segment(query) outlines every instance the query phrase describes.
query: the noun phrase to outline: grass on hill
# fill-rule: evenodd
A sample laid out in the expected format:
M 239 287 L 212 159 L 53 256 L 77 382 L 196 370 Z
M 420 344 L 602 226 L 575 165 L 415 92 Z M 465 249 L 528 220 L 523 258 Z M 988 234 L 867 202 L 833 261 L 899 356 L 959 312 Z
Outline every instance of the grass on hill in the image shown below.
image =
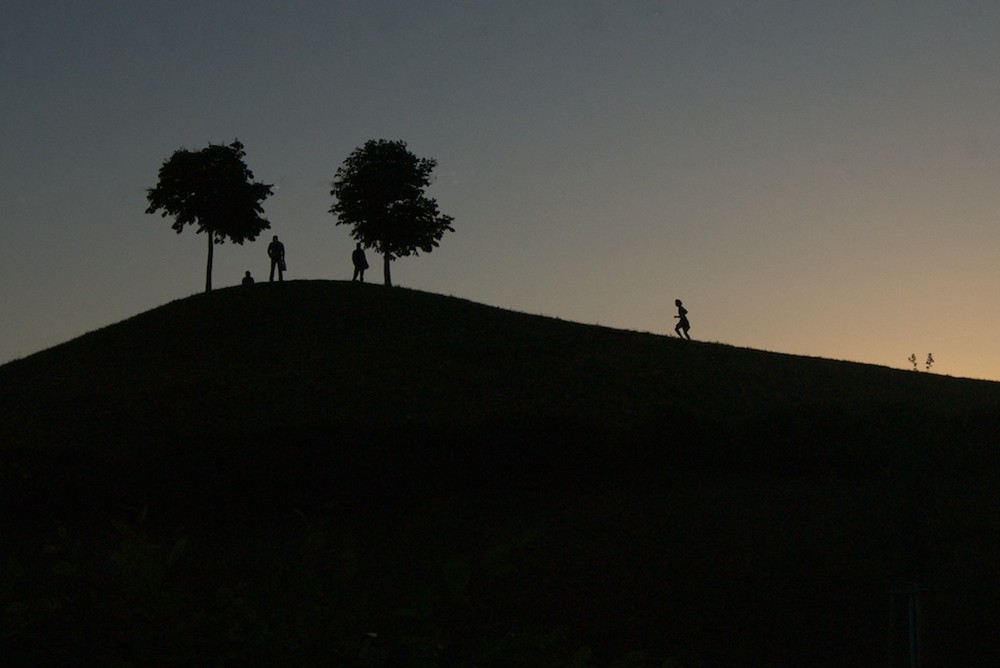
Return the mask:
M 916 585 L 921 590 L 923 659 L 941 664 L 982 665 L 1000 649 L 991 631 L 1000 619 L 1000 528 L 996 448 L 1000 384 L 771 353 L 571 323 L 405 289 L 322 281 L 300 281 L 222 290 L 177 301 L 0 368 L 0 513 L 3 523 L 0 653 L 27 662 L 71 662 L 83 655 L 132 664 L 403 665 L 883 665 L 902 651 L 899 589 Z

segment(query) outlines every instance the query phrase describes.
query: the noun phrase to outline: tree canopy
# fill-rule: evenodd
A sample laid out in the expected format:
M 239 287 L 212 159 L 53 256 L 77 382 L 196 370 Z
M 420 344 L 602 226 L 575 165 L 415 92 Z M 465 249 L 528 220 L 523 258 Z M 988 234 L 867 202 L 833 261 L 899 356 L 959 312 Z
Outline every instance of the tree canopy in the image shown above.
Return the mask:
M 379 139 L 369 141 L 352 152 L 337 171 L 331 192 L 336 201 L 328 212 L 337 216 L 337 224 L 352 225 L 351 237 L 384 256 L 384 283 L 391 287 L 390 262 L 399 257 L 432 252 L 446 231 L 454 231 L 451 225 L 453 218 L 440 213 L 435 199 L 424 196 L 424 189 L 431 184 L 431 174 L 437 163 L 434 159 L 418 157 L 408 150 L 404 141 Z
M 228 145 L 212 144 L 198 151 L 178 150 L 161 165 L 157 186 L 147 190 L 148 207 L 145 213 L 152 214 L 162 210 L 161 217 L 173 216 L 172 228 L 179 234 L 188 225 L 196 225 L 196 233 L 206 232 L 208 236 L 208 258 L 206 274 L 206 291 L 210 291 L 214 244 L 222 244 L 227 239 L 240 245 L 247 240 L 253 241 L 264 230 L 270 227 L 269 221 L 263 217 L 262 202 L 272 194 L 272 185 L 252 181 L 254 176 L 245 163 L 244 146 L 237 140 Z

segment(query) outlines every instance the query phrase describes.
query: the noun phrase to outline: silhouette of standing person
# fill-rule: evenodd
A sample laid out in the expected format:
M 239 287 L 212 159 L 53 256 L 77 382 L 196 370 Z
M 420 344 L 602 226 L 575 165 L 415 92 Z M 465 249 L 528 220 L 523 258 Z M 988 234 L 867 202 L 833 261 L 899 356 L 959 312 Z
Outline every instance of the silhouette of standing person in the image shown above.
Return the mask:
M 273 281 L 276 267 L 278 271 L 278 280 L 283 282 L 283 273 L 285 269 L 285 251 L 284 246 L 279 240 L 276 234 L 266 250 L 271 260 L 270 276 L 269 281 Z
M 675 327 L 675 331 L 679 337 L 690 340 L 691 338 L 688 332 L 690 328 L 690 324 L 687 318 L 688 311 L 684 308 L 680 299 L 676 299 L 675 304 L 678 309 L 678 315 L 673 317 L 679 320 Z
M 255 284 L 255 282 L 249 270 L 247 270 L 243 279 L 242 280 L 242 285 L 246 286 Z
M 359 280 L 364 283 L 364 272 L 369 266 L 367 262 L 366 257 L 360 242 L 358 242 L 356 248 L 352 254 L 352 260 L 354 267 L 354 273 L 351 281 Z

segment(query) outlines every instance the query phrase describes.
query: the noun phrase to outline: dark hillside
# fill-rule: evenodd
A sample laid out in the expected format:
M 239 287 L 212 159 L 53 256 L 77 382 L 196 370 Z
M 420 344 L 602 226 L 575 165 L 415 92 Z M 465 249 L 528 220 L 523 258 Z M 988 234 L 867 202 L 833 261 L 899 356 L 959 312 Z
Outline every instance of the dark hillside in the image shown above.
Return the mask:
M 610 471 L 647 458 L 685 467 L 782 469 L 801 467 L 857 474 L 880 473 L 885 467 L 913 464 L 910 450 L 927 441 L 919 456 L 948 467 L 979 466 L 983 436 L 993 437 L 1000 385 L 817 359 L 780 355 L 575 324 L 412 291 L 329 282 L 294 282 L 218 291 L 181 300 L 0 368 L 4 458 L 28 471 L 31 488 L 49 491 L 42 481 L 57 470 L 65 495 L 76 485 L 74 469 L 82 473 L 79 492 L 94 503 L 94 486 L 110 494 L 130 479 L 142 482 L 134 494 L 151 494 L 158 478 L 190 499 L 200 467 L 210 467 L 211 486 L 232 494 L 216 477 L 231 468 L 246 477 L 255 465 L 271 479 L 290 461 L 296 490 L 311 491 L 303 476 L 315 464 L 325 469 L 316 484 L 329 489 L 332 475 L 367 487 L 428 486 L 436 476 L 441 484 L 518 484 L 524 479 L 589 473 L 606 478 Z M 245 480 L 258 496 L 277 481 Z M 185 466 L 183 478 L 165 475 Z
M 893 591 L 916 584 L 923 592 L 925 656 L 971 666 L 995 648 L 991 630 L 1000 619 L 1000 518 L 997 514 L 1000 384 L 764 352 L 570 323 L 404 289 L 312 280 L 229 289 L 180 300 L 0 368 L 0 516 L 12 540 L 1 556 L 15 573 L 0 591 L 7 627 L 1 645 L 29 660 L 53 645 L 73 657 L 83 635 L 106 637 L 108 659 L 168 665 L 169 646 L 221 664 L 290 653 L 301 666 L 322 655 L 361 665 L 605 665 L 613 659 L 707 665 L 880 665 L 899 653 Z M 71 570 L 62 589 L 34 589 L 32 569 Z M 130 616 L 138 607 L 165 636 L 152 636 Z M 120 629 L 101 626 L 97 616 L 130 618 Z M 253 631 L 232 639 L 223 628 L 234 622 Z M 69 634 L 57 641 L 45 634 L 54 623 Z M 377 648 L 365 632 L 380 631 Z M 143 593 L 152 576 L 157 594 Z

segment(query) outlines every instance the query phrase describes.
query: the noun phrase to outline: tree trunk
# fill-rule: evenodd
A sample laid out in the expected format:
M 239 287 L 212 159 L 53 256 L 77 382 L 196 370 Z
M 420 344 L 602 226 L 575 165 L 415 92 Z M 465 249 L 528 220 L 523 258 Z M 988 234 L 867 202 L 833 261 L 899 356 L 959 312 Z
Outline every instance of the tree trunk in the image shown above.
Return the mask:
M 392 286 L 390 272 L 390 267 L 391 257 L 389 253 L 384 253 L 384 282 L 385 286 L 390 287 Z
M 212 284 L 211 282 L 214 250 L 214 233 L 210 232 L 207 233 L 208 239 L 208 252 L 206 278 L 206 292 L 210 292 L 212 289 Z

